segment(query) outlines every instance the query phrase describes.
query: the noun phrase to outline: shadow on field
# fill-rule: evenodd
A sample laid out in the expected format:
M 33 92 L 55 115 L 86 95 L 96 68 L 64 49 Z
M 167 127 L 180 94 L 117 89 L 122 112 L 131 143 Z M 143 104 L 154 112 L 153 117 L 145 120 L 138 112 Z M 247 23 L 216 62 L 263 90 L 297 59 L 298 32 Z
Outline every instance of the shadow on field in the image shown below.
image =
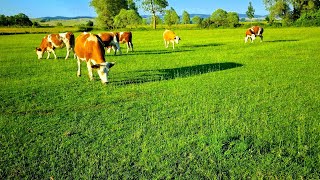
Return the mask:
M 193 48 L 209 47 L 221 46 L 225 44 L 217 43 L 209 43 L 207 44 L 194 44 L 182 45 L 182 47 Z
M 178 49 L 177 48 L 173 50 L 172 47 L 164 50 L 150 50 L 138 51 L 140 50 L 132 52 L 129 51 L 129 53 L 123 52 L 122 51 L 122 55 L 126 56 L 135 55 L 140 55 L 157 54 L 169 54 L 174 53 L 187 52 L 194 51 L 192 50 L 184 50 L 186 49 L 182 50 Z
M 279 42 L 295 42 L 300 40 L 271 40 L 267 41 L 263 41 L 268 43 Z
M 199 65 L 184 67 L 168 69 L 152 70 L 136 71 L 130 72 L 130 74 L 126 76 L 125 74 L 122 75 L 120 74 L 122 80 L 116 80 L 111 83 L 113 83 L 117 84 L 115 85 L 137 84 L 157 81 L 168 80 L 178 78 L 182 78 L 194 76 L 208 73 L 226 70 L 243 66 L 244 65 L 232 62 L 225 62 L 223 63 L 219 63 L 207 64 Z

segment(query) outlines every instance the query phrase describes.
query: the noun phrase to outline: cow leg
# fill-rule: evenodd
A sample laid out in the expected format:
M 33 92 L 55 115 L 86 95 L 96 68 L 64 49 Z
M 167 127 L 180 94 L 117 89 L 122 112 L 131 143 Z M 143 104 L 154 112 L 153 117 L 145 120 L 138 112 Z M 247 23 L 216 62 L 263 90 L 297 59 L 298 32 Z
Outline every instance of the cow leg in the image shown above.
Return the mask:
M 49 59 L 50 55 L 50 51 L 47 51 L 47 59 Z
M 93 76 L 91 62 L 89 61 L 91 60 L 87 61 L 87 65 L 89 78 L 91 80 L 93 80 Z
M 77 57 L 77 62 L 78 66 L 77 75 L 79 78 L 81 75 L 81 61 L 79 57 Z
M 71 48 L 69 47 L 71 46 L 67 45 L 66 46 L 67 53 L 65 59 L 67 59 L 69 57 Z
M 248 37 L 247 35 L 244 40 L 245 42 L 246 43 L 247 43 Z
M 172 42 L 173 46 L 173 50 L 174 48 L 174 44 L 176 43 Z
M 132 42 L 128 42 L 130 43 L 131 50 L 133 53 L 134 49 L 133 51 L 133 46 Z
M 52 50 L 53 56 L 54 54 L 55 59 L 57 59 L 57 57 L 54 50 Z
M 127 54 L 129 52 L 129 48 L 130 48 L 129 42 L 125 43 L 127 44 Z
M 263 42 L 263 37 L 264 36 L 260 35 L 261 40 L 259 41 L 262 42 Z

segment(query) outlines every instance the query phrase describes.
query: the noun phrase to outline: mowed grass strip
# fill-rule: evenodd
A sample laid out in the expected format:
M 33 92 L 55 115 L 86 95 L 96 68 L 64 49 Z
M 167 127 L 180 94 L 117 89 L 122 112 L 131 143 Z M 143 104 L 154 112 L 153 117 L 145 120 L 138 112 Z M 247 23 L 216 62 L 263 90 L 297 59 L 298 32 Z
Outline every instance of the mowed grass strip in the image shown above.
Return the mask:
M 162 37 L 163 30 L 151 31 L 133 31 L 134 52 L 126 54 L 124 44 L 122 56 L 105 55 L 108 61 L 116 61 L 116 65 L 112 67 L 109 76 L 110 83 L 105 86 L 100 83 L 98 75 L 94 73 L 95 81 L 89 81 L 85 63 L 82 63 L 83 73 L 81 78 L 76 77 L 77 61 L 71 58 L 64 60 L 66 49 L 56 51 L 58 59 L 38 60 L 34 51 L 45 34 L 0 36 L 0 102 L 0 179 L 44 179 L 52 177 L 56 179 L 91 179 L 95 178 L 124 179 L 149 179 L 172 178 L 194 179 L 219 178 L 291 178 L 316 179 L 320 176 L 319 135 L 320 128 L 319 117 L 320 101 L 319 88 L 320 53 L 318 49 L 320 38 L 320 28 L 285 28 L 277 29 L 265 28 L 264 42 L 260 43 L 258 38 L 253 44 L 244 44 L 244 29 L 186 30 L 174 30 L 183 39 L 176 49 L 165 49 Z

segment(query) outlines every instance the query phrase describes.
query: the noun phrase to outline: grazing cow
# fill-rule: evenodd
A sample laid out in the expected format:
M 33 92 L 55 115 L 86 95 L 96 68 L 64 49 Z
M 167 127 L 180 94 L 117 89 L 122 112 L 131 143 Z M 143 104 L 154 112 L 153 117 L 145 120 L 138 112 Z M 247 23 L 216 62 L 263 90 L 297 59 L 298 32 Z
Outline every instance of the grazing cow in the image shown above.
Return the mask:
M 101 39 L 104 45 L 104 47 L 109 48 L 109 47 L 113 47 L 118 50 L 119 50 L 121 56 L 121 54 L 122 54 L 119 43 L 119 40 L 116 34 L 112 32 L 107 32 L 103 33 L 99 33 L 98 35 Z M 116 55 L 116 50 L 115 53 L 114 55 Z
M 118 32 L 116 33 L 119 38 L 119 43 L 126 43 L 127 47 L 127 54 L 129 50 L 133 51 L 132 35 L 132 33 L 130 32 Z
M 97 69 L 97 71 L 101 80 L 104 84 L 108 83 L 108 73 L 110 69 L 116 63 L 112 62 L 106 62 L 105 59 L 105 54 L 104 45 L 102 41 L 99 36 L 89 33 L 81 33 L 76 39 L 75 48 L 75 52 L 77 57 L 78 67 L 78 69 L 77 74 L 79 78 L 81 75 L 81 71 L 80 67 L 81 60 L 86 61 L 88 70 L 89 79 L 93 81 L 93 77 L 92 68 Z
M 173 50 L 174 48 L 174 43 L 175 43 L 179 44 L 179 40 L 181 40 L 179 36 L 176 36 L 174 32 L 170 30 L 165 30 L 163 34 L 164 44 L 165 42 L 165 47 L 168 48 L 170 42 L 172 42 L 173 46 Z
M 260 42 L 264 41 L 263 40 L 263 34 L 262 36 L 264 29 L 262 27 L 256 26 L 254 26 L 246 30 L 245 44 L 246 42 L 247 44 L 248 39 L 251 39 L 251 42 L 252 44 L 255 39 L 257 35 L 258 36 L 260 37 Z
M 52 52 L 56 60 L 57 58 L 57 57 L 54 50 L 56 48 L 62 48 L 66 45 L 67 53 L 65 58 L 66 60 L 69 56 L 71 50 L 72 51 L 74 52 L 74 45 L 75 41 L 74 34 L 71 32 L 65 32 L 67 33 L 51 34 L 47 35 L 43 38 L 41 44 L 39 45 L 41 46 L 36 48 L 36 52 L 39 60 L 40 59 L 43 57 L 44 52 L 47 52 L 48 54 L 47 59 L 49 59 L 50 55 L 51 51 Z M 75 59 L 75 54 L 74 57 Z

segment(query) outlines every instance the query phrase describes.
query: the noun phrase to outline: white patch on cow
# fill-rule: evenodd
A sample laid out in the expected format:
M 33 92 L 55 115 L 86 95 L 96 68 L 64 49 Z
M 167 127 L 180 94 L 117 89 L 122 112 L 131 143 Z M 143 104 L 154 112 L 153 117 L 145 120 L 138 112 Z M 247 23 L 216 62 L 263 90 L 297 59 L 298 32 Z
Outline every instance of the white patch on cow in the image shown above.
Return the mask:
M 125 32 L 120 32 L 119 36 L 120 40 L 121 38 L 124 33 Z
M 36 52 L 39 60 L 40 59 L 43 57 L 43 52 L 40 50 L 36 50 Z
M 87 41 L 91 41 L 96 42 L 99 41 L 96 39 L 99 39 L 95 37 L 97 36 L 91 35 L 87 38 Z

